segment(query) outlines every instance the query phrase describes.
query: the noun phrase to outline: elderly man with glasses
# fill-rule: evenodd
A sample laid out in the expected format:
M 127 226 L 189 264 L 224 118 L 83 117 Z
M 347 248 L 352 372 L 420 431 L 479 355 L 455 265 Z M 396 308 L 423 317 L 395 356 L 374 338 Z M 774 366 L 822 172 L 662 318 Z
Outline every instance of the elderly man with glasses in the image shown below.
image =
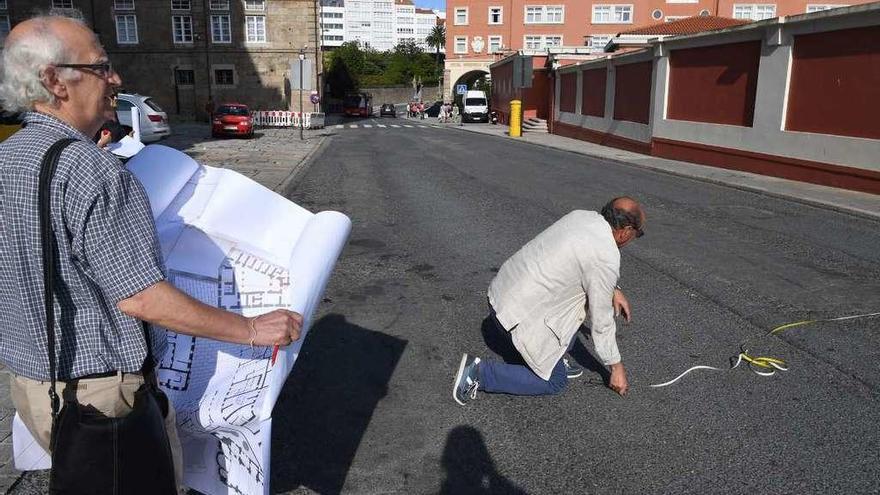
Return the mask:
M 150 206 L 143 187 L 112 154 L 97 147 L 91 140 L 103 123 L 121 81 L 92 30 L 78 20 L 57 16 L 41 16 L 19 23 L 4 40 L 0 101 L 5 110 L 25 112 L 25 127 L 0 145 L 0 329 L 0 361 L 12 371 L 11 396 L 25 425 L 44 449 L 49 450 L 51 426 L 50 373 L 44 305 L 44 291 L 38 197 L 41 162 L 52 145 L 67 138 L 73 140 L 61 153 L 49 193 L 51 224 L 57 238 L 54 301 L 58 387 L 65 400 L 75 395 L 80 404 L 110 417 L 124 417 L 131 411 L 134 392 L 146 381 L 156 380 L 153 371 L 167 344 L 164 332 L 142 324 L 148 322 L 186 334 L 249 345 L 286 345 L 300 337 L 302 315 L 279 309 L 256 319 L 206 306 L 167 283 Z M 180 481 L 179 447 L 172 407 L 165 419 Z
M 612 199 L 600 212 L 576 210 L 566 215 L 529 242 L 503 264 L 488 290 L 488 301 L 492 310 L 488 319 L 490 338 L 493 333 L 515 349 L 518 355 L 508 362 L 485 360 L 466 354 L 462 356 L 453 386 L 453 398 L 461 405 L 476 397 L 476 391 L 517 395 L 547 395 L 562 393 L 569 379 L 583 373 L 564 358 L 589 310 L 591 335 L 596 353 L 603 364 L 610 367 L 609 387 L 622 396 L 628 392 L 628 381 L 616 342 L 615 315 L 621 314 L 630 322 L 631 313 L 628 301 L 618 286 L 620 259 L 619 249 L 644 233 L 645 215 L 640 205 L 629 196 Z

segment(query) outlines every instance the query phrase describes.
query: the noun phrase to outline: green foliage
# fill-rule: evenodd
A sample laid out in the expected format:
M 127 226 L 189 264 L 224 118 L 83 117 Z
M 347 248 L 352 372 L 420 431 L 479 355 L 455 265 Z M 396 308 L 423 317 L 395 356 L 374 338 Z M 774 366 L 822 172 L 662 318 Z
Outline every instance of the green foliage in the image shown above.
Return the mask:
M 354 91 L 362 87 L 409 85 L 414 77 L 420 79 L 424 85 L 437 84 L 442 73 L 437 63 L 431 55 L 424 52 L 413 42 L 401 43 L 389 52 L 381 52 L 360 46 L 357 42 L 347 42 L 332 51 L 325 53 L 325 66 L 327 70 L 327 82 L 330 86 L 330 92 L 333 97 L 341 98 L 347 91 Z

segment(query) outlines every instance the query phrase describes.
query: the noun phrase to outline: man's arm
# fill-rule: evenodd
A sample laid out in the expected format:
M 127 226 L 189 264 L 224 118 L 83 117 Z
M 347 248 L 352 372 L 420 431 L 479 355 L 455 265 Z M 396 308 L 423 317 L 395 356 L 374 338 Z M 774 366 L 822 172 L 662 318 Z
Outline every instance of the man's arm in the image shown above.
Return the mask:
M 611 373 L 609 387 L 622 396 L 628 392 L 628 383 L 624 366 L 623 366 L 616 341 L 616 324 L 614 320 L 615 308 L 613 303 L 616 295 L 615 286 L 618 274 L 611 266 L 599 263 L 589 273 L 588 278 L 585 282 L 591 318 L 591 336 L 597 354 L 603 364 L 610 367 Z
M 237 314 L 206 305 L 182 292 L 166 281 L 161 281 L 119 302 L 116 306 L 125 314 L 184 334 L 241 344 L 265 345 L 287 345 L 299 338 L 302 325 L 302 316 L 295 312 L 279 309 L 255 318 L 247 318 Z

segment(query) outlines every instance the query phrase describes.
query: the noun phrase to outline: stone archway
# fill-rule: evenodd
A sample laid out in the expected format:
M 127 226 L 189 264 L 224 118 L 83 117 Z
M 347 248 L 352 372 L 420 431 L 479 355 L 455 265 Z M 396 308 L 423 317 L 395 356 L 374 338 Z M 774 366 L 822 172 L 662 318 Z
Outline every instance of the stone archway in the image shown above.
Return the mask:
M 481 82 L 489 79 L 490 75 L 488 71 L 480 69 L 476 69 L 464 73 L 457 78 L 452 86 L 452 93 L 453 101 L 460 104 L 461 96 L 456 94 L 456 89 L 458 85 L 466 85 L 468 90 L 472 90 L 476 89 L 483 90 L 487 89 L 485 84 Z

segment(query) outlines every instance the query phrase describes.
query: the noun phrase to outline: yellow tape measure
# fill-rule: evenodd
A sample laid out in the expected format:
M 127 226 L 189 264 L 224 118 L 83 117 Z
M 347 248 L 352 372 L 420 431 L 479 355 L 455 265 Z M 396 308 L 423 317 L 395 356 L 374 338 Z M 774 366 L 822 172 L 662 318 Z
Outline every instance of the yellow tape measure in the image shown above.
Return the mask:
M 655 388 L 665 387 L 673 384 L 694 370 L 705 369 L 720 371 L 728 371 L 736 368 L 745 362 L 754 373 L 763 376 L 772 376 L 778 371 L 788 371 L 788 366 L 783 359 L 767 356 L 754 356 L 750 354 L 745 342 L 741 347 L 741 352 L 731 360 L 731 366 L 727 369 L 703 365 L 694 366 L 688 369 L 672 380 L 663 383 L 650 385 Z M 781 325 L 768 332 L 764 337 L 776 335 L 788 329 L 821 322 L 830 322 L 862 318 L 880 316 L 880 312 L 825 319 L 805 320 Z

